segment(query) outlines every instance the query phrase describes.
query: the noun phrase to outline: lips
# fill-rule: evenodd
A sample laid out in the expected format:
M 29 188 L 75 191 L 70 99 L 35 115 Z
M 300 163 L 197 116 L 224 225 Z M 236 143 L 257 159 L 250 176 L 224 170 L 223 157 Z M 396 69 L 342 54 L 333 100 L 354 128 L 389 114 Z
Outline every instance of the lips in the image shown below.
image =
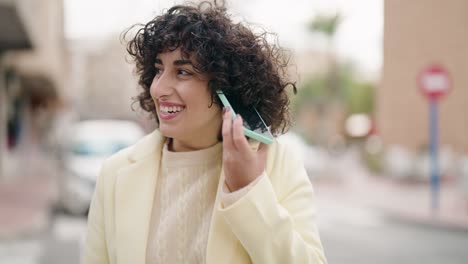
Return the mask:
M 176 106 L 160 106 L 160 108 L 161 112 L 168 113 L 176 113 L 181 111 L 185 108 L 184 107 Z
M 170 120 L 178 116 L 185 108 L 185 106 L 180 104 L 173 103 L 167 102 L 161 102 L 159 106 L 159 117 L 164 120 Z

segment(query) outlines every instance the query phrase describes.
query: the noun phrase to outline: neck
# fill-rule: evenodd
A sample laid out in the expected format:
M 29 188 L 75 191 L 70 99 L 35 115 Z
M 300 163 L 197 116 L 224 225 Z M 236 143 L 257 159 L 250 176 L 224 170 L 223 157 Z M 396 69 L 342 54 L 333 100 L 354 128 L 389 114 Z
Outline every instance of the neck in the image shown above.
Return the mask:
M 215 124 L 211 127 L 204 129 L 197 129 L 189 133 L 182 133 L 182 135 L 179 134 L 178 136 L 171 138 L 168 147 L 169 150 L 175 152 L 183 152 L 194 151 L 208 148 L 218 143 L 221 139 L 222 117 L 221 116 L 221 112 L 210 121 Z
M 208 148 L 218 143 L 220 141 L 216 138 L 215 138 L 211 140 L 207 140 L 201 141 L 202 140 L 190 141 L 186 141 L 170 138 L 169 139 L 168 148 L 170 151 L 177 152 L 186 152 L 199 150 Z

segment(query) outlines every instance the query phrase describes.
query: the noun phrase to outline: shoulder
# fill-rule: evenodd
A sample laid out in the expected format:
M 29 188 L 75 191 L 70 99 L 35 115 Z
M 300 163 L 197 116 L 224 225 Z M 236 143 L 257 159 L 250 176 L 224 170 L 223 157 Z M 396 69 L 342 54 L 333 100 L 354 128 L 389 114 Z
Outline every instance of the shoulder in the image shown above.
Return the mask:
M 310 185 L 310 182 L 304 167 L 302 146 L 299 143 L 289 139 L 285 139 L 280 137 L 273 143 L 269 146 L 269 149 L 266 167 L 266 171 L 279 200 L 281 200 L 289 194 L 291 189 L 295 188 L 298 186 L 306 186 Z
M 293 164 L 297 166 L 302 165 L 303 157 L 303 152 L 301 144 L 295 140 L 293 140 L 289 137 L 281 136 L 276 139 L 274 143 L 269 146 L 269 151 L 268 155 L 269 155 L 268 159 L 269 163 L 280 165 L 280 164 L 284 165 Z
M 129 157 L 131 153 L 132 153 L 135 146 L 135 144 L 134 144 L 121 150 L 107 158 L 103 163 L 102 168 L 107 170 L 110 168 L 118 169 L 120 167 L 124 166 L 129 163 Z
M 164 139 L 156 129 L 155 131 L 141 138 L 137 142 L 130 146 L 123 149 L 112 155 L 105 160 L 103 164 L 103 170 L 117 170 L 128 165 L 146 157 L 152 154 L 159 149 L 160 149 Z

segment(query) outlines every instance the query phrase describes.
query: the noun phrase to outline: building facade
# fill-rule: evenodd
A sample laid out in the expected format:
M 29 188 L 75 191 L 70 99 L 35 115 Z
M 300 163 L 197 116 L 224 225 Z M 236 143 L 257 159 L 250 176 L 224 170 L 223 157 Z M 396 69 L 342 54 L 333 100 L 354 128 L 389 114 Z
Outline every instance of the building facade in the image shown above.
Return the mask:
M 452 90 L 439 102 L 439 137 L 440 145 L 449 147 L 457 153 L 468 155 L 468 76 L 466 72 L 468 68 L 468 17 L 465 12 L 468 8 L 468 1 L 462 0 L 416 0 L 412 1 L 394 0 L 386 0 L 384 6 L 384 56 L 381 84 L 377 91 L 377 111 L 376 118 L 378 131 L 386 145 L 400 145 L 414 151 L 427 149 L 429 142 L 429 106 L 428 101 L 418 89 L 417 77 L 423 69 L 432 64 L 442 65 L 449 72 L 452 83 Z
M 66 70 L 64 60 L 63 5 L 63 0 L 0 0 L 1 23 L 0 30 L 0 51 L 1 55 L 0 70 L 1 81 L 0 108 L 0 180 L 27 174 L 34 174 L 38 171 L 35 165 L 40 162 L 31 163 L 28 161 L 38 161 L 44 157 L 42 150 L 43 145 L 54 120 L 57 110 L 61 105 Z

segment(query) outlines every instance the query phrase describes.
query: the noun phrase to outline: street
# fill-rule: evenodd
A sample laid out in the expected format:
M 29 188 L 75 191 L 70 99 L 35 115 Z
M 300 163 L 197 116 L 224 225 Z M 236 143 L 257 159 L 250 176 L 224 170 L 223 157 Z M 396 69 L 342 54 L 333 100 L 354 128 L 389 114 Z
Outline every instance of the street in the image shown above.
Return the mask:
M 75 217 L 59 214 L 55 218 L 50 228 L 43 233 L 17 239 L 13 241 L 0 241 L 0 264 L 57 264 L 61 263 L 74 264 L 79 264 L 80 246 L 83 242 L 84 237 L 84 233 L 86 229 L 86 221 L 84 217 Z
M 466 248 L 468 244 L 468 232 L 417 226 L 409 223 L 405 223 L 390 219 L 370 209 L 355 207 L 336 202 L 320 201 L 320 212 L 318 222 L 320 228 L 322 241 L 330 264 L 366 263 L 379 264 L 393 263 L 458 264 L 466 263 L 468 256 Z M 49 231 L 32 237 L 6 242 L 0 242 L 0 264 L 6 264 L 79 264 L 80 245 L 83 241 L 86 222 L 84 218 L 74 217 L 58 214 Z
M 389 218 L 375 211 L 358 208 L 348 207 L 343 205 L 331 207 L 323 203 L 319 224 L 321 232 L 321 236 L 328 262 L 332 264 L 361 263 L 359 264 L 374 263 L 384 264 L 391 263 L 408 264 L 412 263 L 439 264 L 458 264 L 467 263 L 468 257 L 467 247 L 468 243 L 468 232 L 419 225 L 403 222 Z

